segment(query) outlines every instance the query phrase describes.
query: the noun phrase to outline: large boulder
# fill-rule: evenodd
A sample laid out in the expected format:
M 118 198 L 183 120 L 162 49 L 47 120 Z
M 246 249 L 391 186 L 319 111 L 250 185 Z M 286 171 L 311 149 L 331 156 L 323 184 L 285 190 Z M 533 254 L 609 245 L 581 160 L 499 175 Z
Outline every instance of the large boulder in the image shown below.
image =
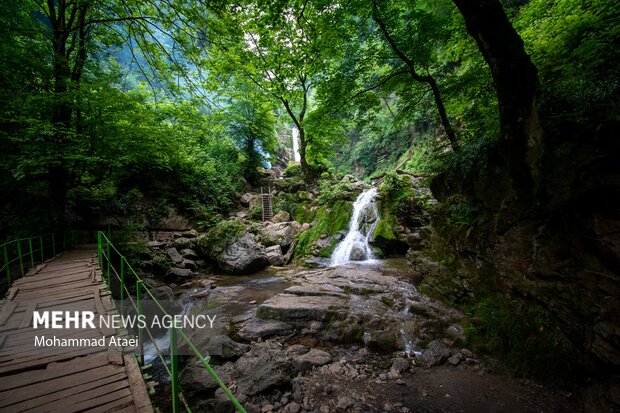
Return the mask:
M 426 367 L 430 367 L 443 364 L 450 356 L 451 353 L 449 348 L 440 340 L 435 340 L 431 342 L 423 353 L 419 360 L 421 365 Z
M 267 248 L 266 251 L 267 256 L 271 265 L 278 266 L 283 266 L 284 264 L 284 259 L 282 251 L 280 245 L 275 245 Z
M 367 259 L 367 255 L 366 250 L 364 245 L 360 243 L 357 243 L 352 247 L 349 259 L 353 261 L 363 261 Z
M 173 247 L 166 250 L 166 253 L 170 260 L 176 264 L 181 264 L 183 261 L 183 257 L 176 248 Z
M 272 217 L 271 221 L 275 223 L 280 223 L 290 221 L 290 214 L 286 211 L 281 211 Z
M 254 195 L 250 193 L 246 193 L 240 198 L 240 202 L 242 206 L 249 207 L 250 205 L 250 203 L 255 196 L 256 195 Z
M 292 364 L 278 343 L 258 343 L 248 352 L 238 359 L 234 366 L 233 375 L 236 380 L 239 391 L 245 395 L 252 396 L 273 388 L 289 384 L 293 376 L 294 372 Z
M 197 247 L 199 251 L 213 260 L 223 270 L 230 273 L 244 274 L 257 271 L 269 265 L 269 260 L 263 246 L 257 242 L 253 234 L 249 233 L 242 222 L 237 220 L 221 222 L 209 231 L 206 236 L 198 239 L 197 243 Z
M 236 342 L 224 335 L 218 335 L 211 338 L 203 350 L 207 352 L 212 357 L 216 357 L 223 360 L 233 360 L 238 358 L 244 354 L 250 349 L 249 345 Z
M 176 268 L 176 267 L 168 270 L 165 276 L 165 281 L 168 283 L 182 283 L 186 282 L 193 277 L 193 273 L 191 269 L 183 268 Z
M 261 232 L 264 245 L 267 246 L 279 245 L 285 249 L 289 247 L 293 241 L 300 228 L 300 224 L 294 221 L 289 222 L 284 222 L 268 224 L 263 227 Z

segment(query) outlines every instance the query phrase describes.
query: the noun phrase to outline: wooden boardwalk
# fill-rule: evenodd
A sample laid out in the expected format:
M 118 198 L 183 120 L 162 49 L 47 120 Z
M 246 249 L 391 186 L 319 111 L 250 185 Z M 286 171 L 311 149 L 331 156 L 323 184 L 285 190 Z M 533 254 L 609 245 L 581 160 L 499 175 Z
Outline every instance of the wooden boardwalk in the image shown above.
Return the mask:
M 86 248 L 68 251 L 58 257 L 31 270 L 27 276 L 14 282 L 8 296 L 0 306 L 0 412 L 134 412 L 145 413 L 154 411 L 138 365 L 132 355 L 122 354 L 118 348 L 90 346 L 47 349 L 33 348 L 35 336 L 52 335 L 48 330 L 34 329 L 32 325 L 34 311 L 61 309 L 92 311 L 96 314 L 116 314 L 107 286 L 102 283 L 100 272 L 96 271 L 97 263 L 95 250 Z M 53 335 L 59 338 L 85 337 L 94 338 L 120 336 L 127 333 L 108 328 L 86 332 L 73 329 L 54 330 Z

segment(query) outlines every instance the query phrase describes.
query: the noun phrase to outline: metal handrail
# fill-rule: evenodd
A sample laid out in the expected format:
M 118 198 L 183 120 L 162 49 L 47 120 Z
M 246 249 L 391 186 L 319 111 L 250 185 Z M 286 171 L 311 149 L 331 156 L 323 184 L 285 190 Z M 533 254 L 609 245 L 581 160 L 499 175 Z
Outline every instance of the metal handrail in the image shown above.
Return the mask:
M 104 275 L 104 281 L 110 288 L 110 278 L 112 273 L 120 283 L 120 301 L 121 315 L 124 309 L 125 296 L 129 299 L 138 316 L 142 316 L 142 303 L 143 293 L 147 294 L 165 315 L 170 315 L 153 295 L 142 279 L 134 270 L 127 259 L 112 243 L 109 234 L 99 231 L 97 237 L 97 249 L 99 265 Z M 165 364 L 164 356 L 155 344 L 155 350 L 171 380 L 172 400 L 172 409 L 174 413 L 181 412 L 181 401 L 186 411 L 191 413 L 191 410 L 183 395 L 179 380 L 178 351 L 177 337 L 184 341 L 232 403 L 239 413 L 246 413 L 246 411 L 230 390 L 220 378 L 204 356 L 199 351 L 183 331 L 172 326 L 169 329 L 170 341 L 170 368 Z M 144 351 L 143 347 L 144 329 L 153 341 L 153 336 L 148 328 L 138 326 L 139 342 L 139 361 L 144 366 Z M 128 271 L 136 278 L 136 295 L 135 302 L 127 286 L 125 276 Z M 117 254 L 120 259 L 120 267 L 117 271 L 111 263 L 111 251 Z
M 33 268 L 35 264 L 42 263 L 47 259 L 56 256 L 57 252 L 57 245 L 56 238 L 61 235 L 58 233 L 49 233 L 41 235 L 21 238 L 4 242 L 0 246 L 1 255 L 0 260 L 0 274 L 5 273 L 8 288 L 17 275 L 23 277 L 29 269 Z M 73 231 L 62 233 L 62 251 L 67 248 L 67 233 L 71 234 L 69 246 L 73 245 L 75 238 Z M 15 267 L 17 262 L 19 262 L 18 268 L 12 268 Z

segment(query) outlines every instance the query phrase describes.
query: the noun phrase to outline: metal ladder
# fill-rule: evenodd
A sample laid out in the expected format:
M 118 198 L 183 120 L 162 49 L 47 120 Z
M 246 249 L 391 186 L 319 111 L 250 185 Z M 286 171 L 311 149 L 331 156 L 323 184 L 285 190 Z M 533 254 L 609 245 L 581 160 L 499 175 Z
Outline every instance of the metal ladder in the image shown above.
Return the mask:
M 263 187 L 261 187 L 262 209 L 262 218 L 265 223 L 265 221 L 269 221 L 273 218 L 272 217 L 271 191 L 269 186 L 267 189 L 267 193 L 263 191 Z

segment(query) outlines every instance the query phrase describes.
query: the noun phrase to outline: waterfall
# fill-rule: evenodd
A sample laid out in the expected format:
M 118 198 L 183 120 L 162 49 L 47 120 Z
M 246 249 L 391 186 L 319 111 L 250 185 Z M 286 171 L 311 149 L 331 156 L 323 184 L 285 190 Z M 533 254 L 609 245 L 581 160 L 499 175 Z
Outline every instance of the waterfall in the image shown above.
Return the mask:
M 375 201 L 377 194 L 377 188 L 372 188 L 359 195 L 353 205 L 353 211 L 349 225 L 349 230 L 345 238 L 338 245 L 332 254 L 331 265 L 335 266 L 344 264 L 350 261 L 362 261 L 374 258 L 372 251 L 369 245 L 369 241 L 375 229 L 379 219 L 379 216 Z
M 300 156 L 299 149 L 299 131 L 295 126 L 292 130 L 293 151 L 293 158 L 294 162 L 299 162 L 301 158 Z

